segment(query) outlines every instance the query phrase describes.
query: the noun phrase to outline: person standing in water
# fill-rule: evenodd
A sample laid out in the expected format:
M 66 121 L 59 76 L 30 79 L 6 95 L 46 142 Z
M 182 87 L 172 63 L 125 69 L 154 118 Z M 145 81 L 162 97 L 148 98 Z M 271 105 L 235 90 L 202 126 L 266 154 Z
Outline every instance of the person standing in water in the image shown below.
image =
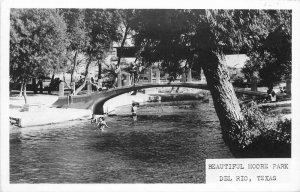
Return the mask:
M 94 123 L 96 124 L 97 122 L 97 118 L 96 120 L 95 114 L 92 114 L 92 116 L 90 120 L 91 124 L 95 124 Z
M 103 116 L 99 118 L 99 122 L 98 122 L 97 126 L 100 131 L 101 132 L 105 132 L 105 127 L 108 128 L 109 128 L 104 119 L 104 116 Z
M 132 113 L 132 117 L 135 122 L 137 119 L 137 105 L 134 101 L 132 104 L 132 110 L 131 108 Z

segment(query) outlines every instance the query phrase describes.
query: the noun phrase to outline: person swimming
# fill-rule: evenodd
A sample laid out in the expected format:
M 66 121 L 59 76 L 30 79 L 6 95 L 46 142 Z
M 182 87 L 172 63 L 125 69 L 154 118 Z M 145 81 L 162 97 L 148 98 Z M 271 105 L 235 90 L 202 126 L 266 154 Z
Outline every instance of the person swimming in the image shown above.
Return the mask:
M 99 116 L 99 121 L 97 125 L 98 129 L 102 132 L 105 132 L 105 127 L 108 128 L 110 127 L 106 124 L 104 117 L 105 116 L 101 116 L 100 118 Z

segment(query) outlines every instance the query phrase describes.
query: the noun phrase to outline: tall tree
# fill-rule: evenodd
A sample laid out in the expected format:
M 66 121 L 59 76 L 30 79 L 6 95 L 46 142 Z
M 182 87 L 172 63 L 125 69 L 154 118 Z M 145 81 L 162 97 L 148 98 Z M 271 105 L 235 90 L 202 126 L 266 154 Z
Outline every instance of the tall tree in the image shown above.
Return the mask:
M 117 10 L 101 9 L 64 9 L 62 11 L 66 22 L 68 26 L 68 31 L 70 42 L 71 42 L 68 50 L 72 53 L 73 57 L 73 66 L 71 75 L 71 79 L 73 82 L 73 76 L 75 69 L 78 64 L 78 54 L 84 55 L 85 59 L 85 68 L 83 84 L 74 92 L 75 96 L 86 84 L 86 80 L 88 73 L 89 67 L 91 64 L 103 59 L 107 51 L 109 51 L 112 45 L 112 41 L 117 41 L 120 39 L 120 35 L 118 31 L 119 24 L 120 22 L 120 18 L 116 11 Z
M 250 54 L 249 55 L 250 59 L 241 71 L 248 77 L 253 76 L 253 73 L 258 73 L 263 83 L 272 89 L 274 84 L 282 80 L 291 78 L 291 32 L 290 28 L 291 16 L 285 19 L 287 20 L 278 21 L 278 26 L 270 32 L 266 38 L 262 42 L 261 46 L 259 47 Z
M 261 64 L 259 71 L 260 76 L 265 84 L 272 88 L 274 83 L 278 82 L 284 78 L 288 79 L 291 78 L 291 35 L 289 31 L 285 29 L 285 27 L 281 25 L 269 34 L 265 41 L 264 41 L 262 49 L 265 50 L 261 54 Z
M 216 112 L 219 118 L 225 140 L 234 143 L 242 149 L 251 143 L 251 135 L 244 131 L 248 127 L 241 110 L 232 85 L 229 80 L 229 75 L 226 67 L 220 62 L 220 58 L 225 54 L 230 53 L 249 52 L 259 47 L 272 29 L 278 26 L 277 20 L 278 15 L 286 14 L 289 11 L 273 10 L 172 10 L 138 10 L 132 25 L 135 31 L 135 44 L 140 48 L 142 57 L 149 62 L 154 62 L 161 61 L 163 66 L 167 69 L 171 70 L 175 70 L 175 74 L 179 69 L 180 61 L 186 60 L 191 67 L 198 71 L 202 67 L 213 99 Z
M 26 90 L 26 86 L 29 79 L 49 75 L 58 63 L 58 60 L 63 57 L 65 50 L 65 45 L 67 44 L 65 34 L 66 27 L 64 22 L 58 13 L 56 9 L 12 9 L 10 17 L 10 75 L 11 79 L 17 79 L 22 84 L 25 103 L 27 103 Z
M 80 55 L 86 47 L 88 43 L 88 40 L 86 36 L 87 31 L 85 26 L 84 19 L 84 10 L 82 9 L 62 9 L 61 8 L 60 13 L 63 17 L 67 27 L 67 38 L 69 42 L 69 44 L 67 48 L 67 54 L 70 64 L 69 66 L 65 66 L 65 67 L 69 67 L 71 75 L 71 79 L 70 83 L 75 81 L 74 80 L 74 76 L 77 66 L 83 61 L 78 59 Z

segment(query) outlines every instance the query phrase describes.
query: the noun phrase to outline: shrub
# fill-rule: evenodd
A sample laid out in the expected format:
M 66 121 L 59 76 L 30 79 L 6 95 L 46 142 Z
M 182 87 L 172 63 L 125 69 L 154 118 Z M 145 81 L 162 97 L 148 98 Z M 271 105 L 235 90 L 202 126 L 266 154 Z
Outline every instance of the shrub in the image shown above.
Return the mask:
M 243 134 L 247 136 L 248 142 L 247 146 L 243 150 L 243 156 L 252 157 L 285 157 L 290 156 L 291 144 L 291 120 L 287 119 L 282 120 L 277 117 L 271 117 L 264 113 L 260 110 L 255 102 L 251 102 L 247 105 L 243 105 L 242 110 L 244 114 L 246 122 L 248 125 L 246 130 L 242 130 Z
M 243 88 L 248 86 L 248 85 L 245 81 L 244 83 L 244 78 L 240 76 L 235 76 L 231 78 L 232 83 L 234 87 L 243 87 Z
M 285 119 L 283 120 L 279 120 L 276 122 L 276 126 L 275 129 L 271 129 L 267 130 L 264 134 L 266 139 L 267 138 L 268 138 L 270 142 L 277 143 L 286 144 L 290 144 L 291 142 L 291 120 L 289 119 Z

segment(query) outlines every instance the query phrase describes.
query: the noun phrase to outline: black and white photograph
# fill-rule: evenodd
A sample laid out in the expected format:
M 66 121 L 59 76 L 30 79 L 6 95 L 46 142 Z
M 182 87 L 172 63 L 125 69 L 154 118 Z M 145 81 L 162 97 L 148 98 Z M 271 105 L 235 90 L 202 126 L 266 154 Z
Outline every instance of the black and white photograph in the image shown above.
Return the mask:
M 23 183 L 34 187 L 38 184 L 56 184 L 58 192 L 60 184 L 97 184 L 104 187 L 108 184 L 168 184 L 173 187 L 177 184 L 184 184 L 182 189 L 188 188 L 191 184 L 197 184 L 197 190 L 211 182 L 207 180 L 211 170 L 219 174 L 215 183 L 231 185 L 248 183 L 253 186 L 263 184 L 275 185 L 283 183 L 290 187 L 283 191 L 300 191 L 300 186 L 290 182 L 300 177 L 298 164 L 278 162 L 294 162 L 299 156 L 294 151 L 298 148 L 299 132 L 294 122 L 295 118 L 294 99 L 295 72 L 300 58 L 294 50 L 296 43 L 299 48 L 299 28 L 294 21 L 299 18 L 299 1 L 282 1 L 277 4 L 291 3 L 286 6 L 263 4 L 262 8 L 236 8 L 202 7 L 198 4 L 187 6 L 138 7 L 131 3 L 131 7 L 101 6 L 55 4 L 51 6 L 16 6 L 7 2 L 2 8 L 1 35 L 1 136 L 6 138 L 1 144 L 1 154 L 4 150 L 7 157 L 1 164 L 6 170 L 2 175 L 8 186 L 12 185 L 21 191 Z M 221 175 L 223 171 L 231 170 L 237 171 L 242 170 L 260 171 L 273 170 L 274 174 L 267 174 L 233 176 Z M 208 164 L 209 160 L 220 162 L 228 159 L 235 164 Z M 273 163 L 260 164 L 260 160 L 272 160 Z M 290 171 L 287 177 L 283 174 L 275 171 Z M 252 161 L 246 166 L 237 162 Z M 106 189 L 93 185 L 95 190 Z M 74 187 L 66 190 L 78 190 Z M 147 185 L 142 190 L 153 186 Z M 2 191 L 13 191 L 6 188 Z M 256 187 L 258 191 L 265 189 Z

